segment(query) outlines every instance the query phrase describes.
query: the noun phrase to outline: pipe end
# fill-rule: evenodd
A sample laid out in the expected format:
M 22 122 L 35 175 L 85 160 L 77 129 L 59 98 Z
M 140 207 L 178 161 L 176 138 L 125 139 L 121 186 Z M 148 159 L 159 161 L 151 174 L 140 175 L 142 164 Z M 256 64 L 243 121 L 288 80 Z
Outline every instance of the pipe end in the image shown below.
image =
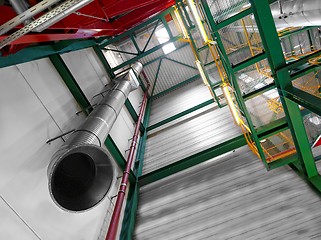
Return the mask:
M 111 156 L 103 149 L 94 145 L 83 145 L 81 146 L 77 146 L 65 151 L 58 158 L 54 158 L 48 172 L 48 182 L 50 194 L 55 203 L 64 210 L 74 212 L 79 212 L 89 210 L 101 202 L 107 194 L 112 184 L 114 177 L 114 169 Z

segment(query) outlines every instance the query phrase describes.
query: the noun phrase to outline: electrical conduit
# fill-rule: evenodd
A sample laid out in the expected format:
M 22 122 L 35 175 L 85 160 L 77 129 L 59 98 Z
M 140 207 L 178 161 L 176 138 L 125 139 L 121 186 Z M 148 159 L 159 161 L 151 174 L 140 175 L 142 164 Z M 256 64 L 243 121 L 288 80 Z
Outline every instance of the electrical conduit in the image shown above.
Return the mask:
M 108 240 L 115 240 L 116 238 L 118 227 L 120 217 L 123 203 L 125 198 L 125 195 L 127 187 L 129 181 L 129 177 L 131 168 L 133 162 L 137 144 L 137 142 L 140 130 L 140 125 L 142 121 L 146 106 L 148 94 L 149 84 L 144 94 L 137 122 L 135 128 L 134 133 L 127 160 L 124 172 L 123 173 L 122 179 L 117 198 L 112 217 L 109 226 L 107 234 L 105 239 Z M 143 75 L 146 76 L 144 73 L 143 71 Z

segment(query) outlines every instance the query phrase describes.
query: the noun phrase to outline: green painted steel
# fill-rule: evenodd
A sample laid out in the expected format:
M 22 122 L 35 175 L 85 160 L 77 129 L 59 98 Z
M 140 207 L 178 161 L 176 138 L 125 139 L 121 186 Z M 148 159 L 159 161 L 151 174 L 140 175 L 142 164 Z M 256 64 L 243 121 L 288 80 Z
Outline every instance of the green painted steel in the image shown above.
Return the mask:
M 144 64 L 144 68 L 145 67 L 161 59 L 162 59 L 167 56 L 166 54 L 162 54 L 162 55 Z M 176 48 L 170 53 L 173 53 L 185 47 L 186 47 L 190 46 L 188 42 L 187 44 L 185 43 L 180 46 Z
M 106 47 L 107 45 L 118 42 L 133 35 L 137 30 L 141 30 L 142 29 L 148 25 L 162 18 L 162 16 L 166 16 L 168 14 L 172 13 L 174 10 L 174 8 L 168 8 L 168 9 L 155 16 L 136 26 L 128 30 L 122 34 L 115 36 L 111 38 L 107 38 L 103 37 L 98 40 L 100 48 Z
M 214 20 L 207 2 L 206 0 L 201 0 L 202 6 L 204 10 L 206 20 L 212 30 L 212 36 L 214 40 L 215 38 L 216 43 L 221 55 L 222 63 L 227 74 L 230 82 L 235 91 L 235 96 L 238 103 L 240 109 L 243 113 L 246 119 L 249 128 L 251 132 L 251 136 L 257 148 L 259 154 L 266 168 L 268 168 L 268 165 L 266 161 L 265 155 L 262 148 L 250 115 L 246 107 L 245 102 L 242 96 L 242 93 L 240 89 L 233 69 L 226 52 L 220 35 L 218 32 L 217 25 Z
M 201 163 L 228 152 L 233 151 L 233 150 L 246 145 L 246 141 L 243 135 L 236 137 L 220 144 L 198 153 L 183 159 L 169 165 L 161 168 L 152 172 L 139 177 L 139 181 L 140 187 L 151 183 L 174 174 L 181 171 L 194 166 Z
M 106 72 L 109 76 L 111 79 L 115 78 L 115 75 L 111 69 L 111 68 L 104 55 L 101 49 L 97 46 L 93 47 L 93 48 L 98 58 L 102 64 Z
M 303 57 L 298 60 L 292 62 L 287 64 L 283 69 L 286 70 L 292 70 L 296 68 L 301 67 L 306 64 L 307 64 L 310 59 L 313 58 L 317 57 L 321 55 L 321 50 L 318 50 L 313 53 Z M 278 70 L 281 68 L 276 68 L 274 69 Z
M 310 59 L 312 55 L 316 56 L 321 53 L 315 53 L 289 64 L 286 64 L 280 43 L 272 15 L 271 11 L 267 11 L 269 8 L 269 4 L 267 1 L 255 0 L 250 0 L 251 5 L 254 10 L 254 15 L 261 37 L 264 48 L 267 54 L 272 73 L 275 77 L 275 83 L 278 89 L 285 114 L 295 145 L 299 159 L 304 166 L 304 170 L 309 178 L 318 174 L 306 133 L 300 110 L 297 104 L 283 96 L 283 91 L 289 86 L 291 86 L 291 78 L 288 70 L 292 69 L 306 63 L 307 59 Z
M 296 79 L 304 76 L 312 72 L 313 72 L 317 71 L 321 69 L 321 66 L 316 65 L 312 65 L 306 64 L 304 66 L 296 68 L 296 69 L 291 71 L 291 79 L 292 81 Z
M 149 37 L 142 51 L 143 52 L 145 52 L 146 48 L 147 48 L 150 41 L 154 35 L 155 32 L 157 27 L 158 27 L 160 20 L 159 18 L 156 22 L 156 23 L 152 31 L 152 32 Z M 164 24 L 167 25 L 167 24 L 168 23 Z
M 59 54 L 54 54 L 49 57 L 52 63 L 65 83 L 68 88 L 79 105 L 81 107 L 82 111 L 88 114 L 93 109 L 89 106 L 91 106 L 89 102 L 82 91 L 80 87 L 76 81 L 66 65 L 62 59 Z
M 169 40 L 150 49 L 146 51 L 141 53 L 129 60 L 124 62 L 121 64 L 113 68 L 112 69 L 113 73 L 114 72 L 133 63 L 146 56 L 161 49 L 166 45 L 170 43 L 172 43 L 180 39 L 180 36 L 176 36 L 169 39 Z
M 132 236 L 135 228 L 136 214 L 138 206 L 139 191 L 140 191 L 139 185 L 137 183 L 132 185 L 131 184 L 129 191 L 126 204 L 124 217 L 123 220 L 120 237 L 120 240 L 132 240 Z
M 280 39 L 291 36 L 292 35 L 307 31 L 316 27 L 310 26 L 307 27 L 303 27 L 298 29 L 286 31 L 287 32 L 282 32 L 279 36 Z
M 196 67 L 189 65 L 173 59 L 169 58 L 165 56 L 163 59 L 165 59 L 178 64 L 192 69 L 197 70 L 198 70 Z
M 255 56 L 248 59 L 233 66 L 232 67 L 234 72 L 236 72 L 252 65 L 260 61 L 265 59 L 266 57 L 265 51 L 261 53 L 256 55 Z
M 14 54 L 5 57 L 0 55 L 0 68 L 32 61 L 48 57 L 54 54 L 62 54 L 67 52 L 80 50 L 82 49 L 91 47 L 96 45 L 96 42 L 93 40 L 76 40 L 70 41 L 62 41 L 56 44 L 28 47 L 23 49 Z
M 109 134 L 105 141 L 105 145 L 116 162 L 119 167 L 123 170 L 125 169 L 126 161 L 125 159 L 118 148 L 110 135 Z M 131 170 L 129 179 L 131 184 L 135 184 L 136 180 L 136 178 L 135 174 Z
M 215 102 L 213 101 L 215 100 L 211 99 L 207 101 L 197 105 L 191 108 L 181 112 L 175 115 L 161 121 L 153 125 L 148 127 L 147 130 L 148 131 L 152 130 L 166 124 L 171 122 L 175 120 L 193 112 L 211 104 Z
M 161 59 L 158 64 L 157 70 L 156 73 L 154 80 L 154 82 L 151 93 L 151 96 L 153 96 L 157 82 L 159 73 L 161 68 L 162 60 L 164 59 Z
M 291 164 L 296 163 L 298 162 L 298 158 L 297 154 L 295 154 L 290 156 L 289 156 L 285 158 L 280 159 L 276 161 L 269 163 L 269 170 L 272 170 L 277 168 L 280 167 Z
M 310 94 L 301 90 L 297 88 L 292 86 L 289 86 L 283 91 L 285 96 L 290 100 L 308 109 L 321 116 L 321 98 Z
M 243 95 L 243 99 L 246 101 L 262 94 L 265 92 L 276 88 L 275 84 L 273 83 L 270 84 L 265 86 L 259 89 L 255 90 L 254 91 L 247 94 Z

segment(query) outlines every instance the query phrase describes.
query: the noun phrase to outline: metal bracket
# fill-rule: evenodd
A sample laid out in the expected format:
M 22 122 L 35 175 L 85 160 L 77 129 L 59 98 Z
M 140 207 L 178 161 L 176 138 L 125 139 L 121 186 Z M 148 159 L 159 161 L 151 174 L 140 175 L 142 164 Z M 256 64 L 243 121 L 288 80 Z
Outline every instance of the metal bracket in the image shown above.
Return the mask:
M 62 137 L 68 134 L 72 133 L 77 129 L 72 129 L 74 130 L 71 130 L 67 132 L 61 134 L 53 138 L 47 140 L 46 143 L 49 144 L 53 141 L 60 138 L 65 142 L 65 141 Z
M 92 104 L 94 105 L 91 105 L 85 108 L 86 109 L 76 112 L 76 115 L 78 115 L 83 112 L 84 112 L 84 110 L 86 111 L 91 108 L 95 108 L 93 107 L 97 106 L 97 104 Z

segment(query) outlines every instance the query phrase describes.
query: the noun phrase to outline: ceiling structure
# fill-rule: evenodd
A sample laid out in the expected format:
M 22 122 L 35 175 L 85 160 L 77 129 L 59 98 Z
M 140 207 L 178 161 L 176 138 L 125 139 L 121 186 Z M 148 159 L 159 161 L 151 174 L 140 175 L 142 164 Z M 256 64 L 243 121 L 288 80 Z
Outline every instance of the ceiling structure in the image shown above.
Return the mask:
M 92 47 L 111 79 L 119 75 L 137 60 L 143 63 L 145 75 L 141 80 L 143 90 L 148 91 L 149 97 L 144 119 L 140 124 L 141 138 L 139 149 L 136 156 L 137 162 L 131 174 L 131 185 L 125 215 L 128 221 L 123 223 L 122 237 L 133 236 L 140 186 L 145 191 L 147 200 L 149 186 L 187 170 L 193 171 L 193 166 L 247 145 L 262 162 L 265 169 L 272 170 L 288 165 L 302 176 L 319 191 L 321 191 L 321 180 L 315 163 L 320 157 L 320 150 L 313 147 L 321 133 L 320 66 L 320 52 L 321 46 L 319 22 L 304 26 L 293 26 L 286 28 L 277 24 L 293 23 L 286 18 L 297 18 L 296 12 L 282 12 L 282 3 L 288 10 L 290 1 L 256 0 L 208 0 L 192 1 L 201 17 L 200 21 L 196 19 L 189 1 L 139 1 L 113 1 L 95 0 L 42 32 L 29 32 L 1 49 L 0 68 L 42 58 L 48 57 L 64 79 L 79 105 L 84 109 L 88 109 L 90 105 L 73 79 L 60 54 Z M 110 138 L 105 144 L 123 170 L 125 159 L 117 154 L 117 146 Z M 17 15 L 8 4 L 0 7 L 0 11 L 7 13 L 0 16 L 0 25 Z M 135 122 L 139 118 L 128 100 L 125 105 Z M 309 0 L 303 9 L 307 13 L 313 10 L 308 6 L 318 9 L 315 1 Z M 1 37 L 0 41 L 4 41 L 11 33 L 23 28 L 22 23 Z M 136 232 L 137 236 L 144 230 L 144 224 Z M 241 148 L 241 153 L 247 155 L 248 149 Z M 146 77 L 152 85 L 148 90 Z M 188 122 L 196 117 L 199 122 Z M 299 5 L 305 1 L 292 1 Z M 31 6 L 38 1 L 28 1 Z M 35 18 L 41 17 L 45 12 L 38 14 Z M 186 150 L 177 151 L 180 147 Z M 273 14 L 265 14 L 271 10 Z M 169 154 L 164 157 L 164 151 Z M 198 85 L 203 81 L 205 85 Z M 139 211 L 143 214 L 145 209 Z M 171 141 L 165 142 L 170 137 Z

